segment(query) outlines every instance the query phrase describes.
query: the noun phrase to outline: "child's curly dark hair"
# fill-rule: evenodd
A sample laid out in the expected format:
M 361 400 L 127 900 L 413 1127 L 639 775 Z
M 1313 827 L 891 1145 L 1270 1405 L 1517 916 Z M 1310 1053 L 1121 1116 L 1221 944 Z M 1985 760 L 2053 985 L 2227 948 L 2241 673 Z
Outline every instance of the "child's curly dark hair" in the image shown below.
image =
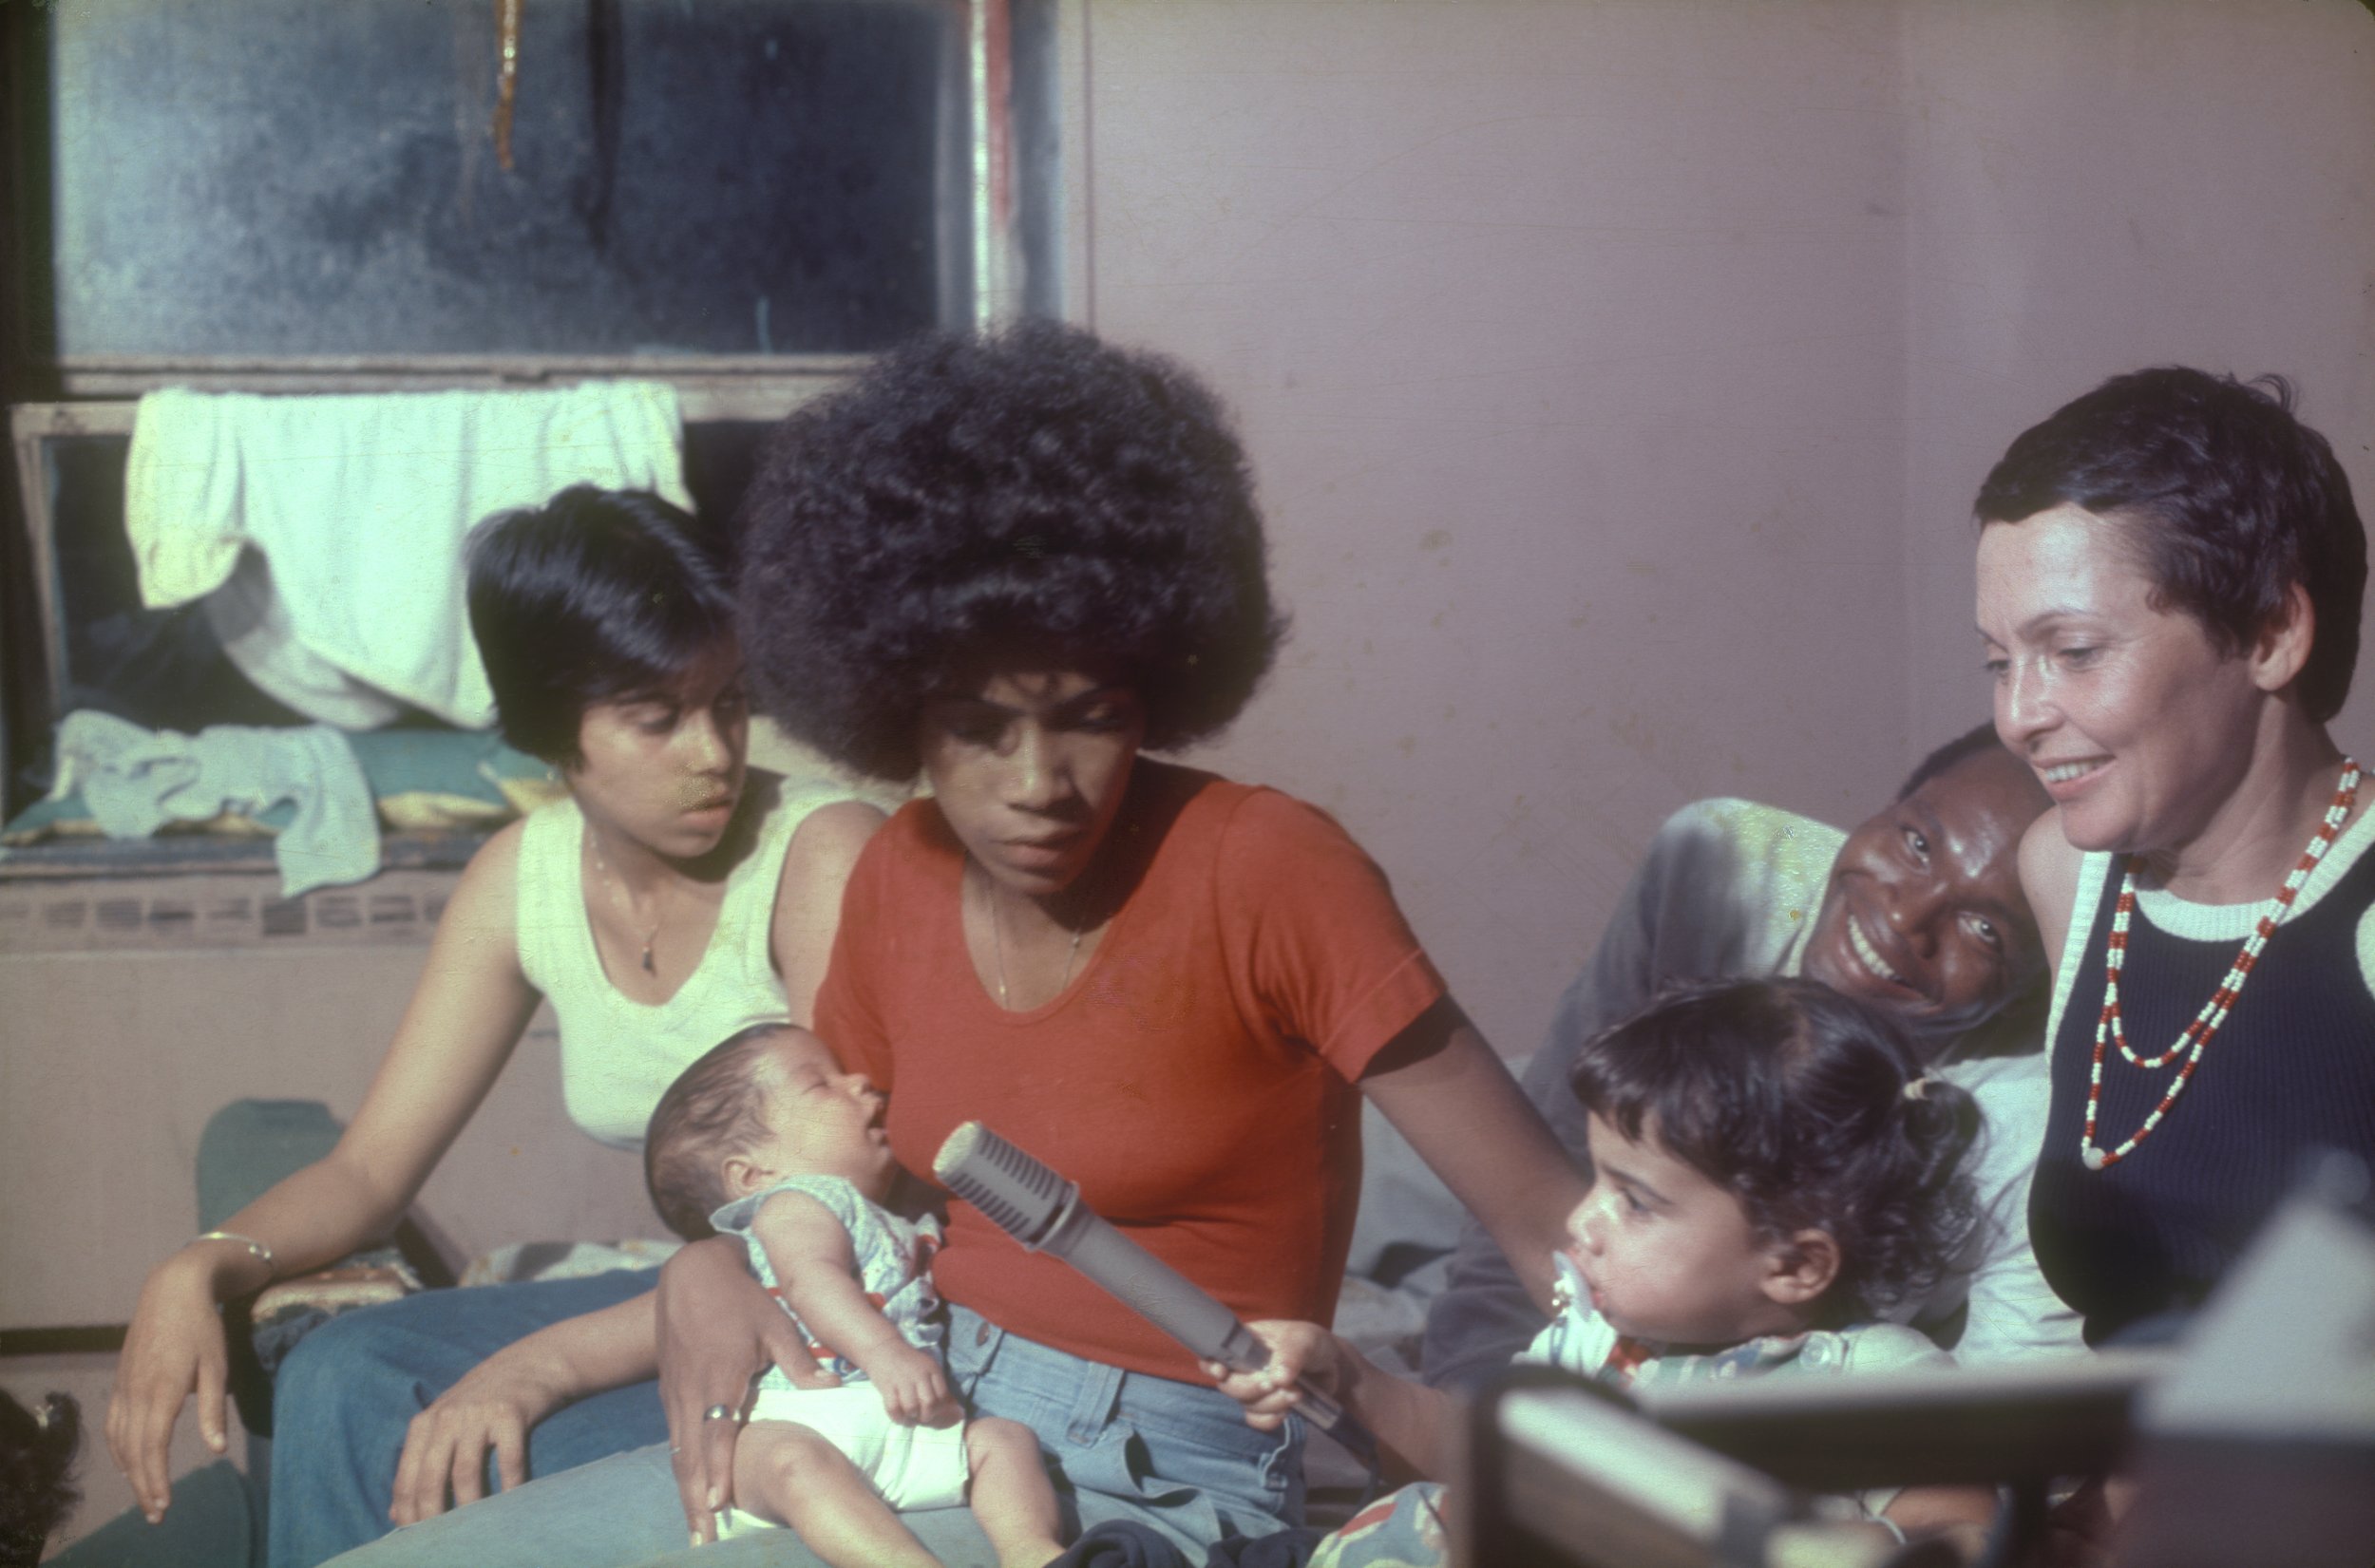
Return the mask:
M 1896 1023 L 1878 1011 L 1809 979 L 1757 979 L 1684 986 L 1662 994 L 1648 1009 L 1586 1044 L 1572 1068 L 1569 1084 L 1582 1105 L 1631 1140 L 1649 1138 L 1737 1197 L 1753 1225 L 1775 1239 L 1810 1228 L 1830 1234 L 1839 1249 L 1840 1268 L 1816 1314 L 1827 1325 L 1870 1317 L 1925 1294 L 1948 1269 L 1977 1221 L 1969 1184 L 1958 1167 L 1978 1131 L 1979 1112 L 1969 1095 L 1941 1079 L 1928 1076 Z
M 1009 650 L 1122 668 L 1146 707 L 1148 748 L 1173 749 L 1218 732 L 1240 712 L 1268 667 L 1285 625 L 1269 599 L 1264 531 L 1244 456 L 1219 403 L 1185 368 L 1157 356 L 1112 348 L 1075 329 L 1039 321 L 989 336 L 933 335 L 885 356 L 847 389 L 796 410 L 773 437 L 741 509 L 741 633 L 758 705 L 792 733 L 834 759 L 877 777 L 902 781 L 917 772 L 916 724 L 926 699 L 968 659 Z
M 80 1408 L 73 1397 L 60 1393 L 48 1394 L 39 1412 L 28 1409 L 11 1395 L 0 1390 L 0 1568 L 29 1568 L 40 1560 L 48 1537 L 69 1514 L 81 1496 L 71 1481 L 80 1435 Z

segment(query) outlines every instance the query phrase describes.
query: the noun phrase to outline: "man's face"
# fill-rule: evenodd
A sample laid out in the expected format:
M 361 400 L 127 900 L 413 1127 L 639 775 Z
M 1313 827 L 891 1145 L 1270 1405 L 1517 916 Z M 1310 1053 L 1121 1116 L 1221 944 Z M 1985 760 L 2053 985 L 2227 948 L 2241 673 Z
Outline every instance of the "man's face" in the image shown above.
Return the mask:
M 1953 765 L 1852 831 L 1838 855 L 1805 953 L 1803 973 L 1841 992 L 1887 1009 L 1918 1036 L 1959 1033 L 1983 1020 L 2037 975 L 2044 963 L 2035 922 L 2020 885 L 2017 858 L 2022 834 L 2049 804 L 2029 769 L 2006 750 L 1993 746 Z

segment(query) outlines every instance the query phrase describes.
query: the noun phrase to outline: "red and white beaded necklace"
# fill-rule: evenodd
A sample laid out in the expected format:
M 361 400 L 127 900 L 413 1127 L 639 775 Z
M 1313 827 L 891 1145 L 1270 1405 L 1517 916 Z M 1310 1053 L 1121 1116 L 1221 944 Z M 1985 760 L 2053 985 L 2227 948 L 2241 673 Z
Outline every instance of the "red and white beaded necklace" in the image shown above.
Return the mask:
M 2106 946 L 2106 980 L 2104 1000 L 2096 1033 L 2080 1145 L 2081 1162 L 2087 1169 L 2100 1171 L 2127 1157 L 2155 1130 L 2187 1086 L 2206 1048 L 2232 1008 L 2270 935 L 2289 914 L 2301 888 L 2330 847 L 2354 806 L 2361 772 L 2355 761 L 2346 757 L 2336 792 L 2314 837 L 2278 892 L 2272 897 L 2214 994 L 2167 1050 L 2154 1057 L 2138 1056 L 2126 1041 L 2121 1018 L 2118 987 L 2128 933 L 2136 902 L 2136 876 L 2133 859 L 2124 876 Z M 2185 1059 L 2160 1100 L 2133 1136 L 2114 1149 L 2106 1151 L 2095 1143 L 2106 1042 L 2115 1042 L 2122 1058 L 2140 1069 L 2158 1070 L 2184 1055 Z

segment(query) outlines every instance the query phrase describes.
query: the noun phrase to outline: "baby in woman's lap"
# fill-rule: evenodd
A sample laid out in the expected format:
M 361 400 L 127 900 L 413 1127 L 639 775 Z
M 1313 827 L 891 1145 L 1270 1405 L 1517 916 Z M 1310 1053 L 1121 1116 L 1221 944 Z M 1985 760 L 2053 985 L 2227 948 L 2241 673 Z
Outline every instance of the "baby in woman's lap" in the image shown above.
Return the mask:
M 957 1506 L 967 1500 L 1005 1568 L 1036 1568 L 1061 1554 L 1055 1499 L 1041 1464 L 1036 1437 L 1021 1424 L 990 1418 L 964 1421 L 940 1362 L 941 1313 L 927 1269 L 940 1237 L 934 1220 L 909 1221 L 884 1207 L 898 1170 L 882 1127 L 883 1096 L 860 1074 L 843 1072 L 823 1040 L 788 1024 L 744 1030 L 694 1062 L 659 1101 L 646 1136 L 646 1177 L 663 1219 L 689 1238 L 716 1232 L 744 1239 L 753 1272 L 800 1325 L 821 1368 L 843 1378 L 841 1389 L 799 1389 L 775 1368 L 762 1375 L 733 1458 L 733 1502 L 723 1532 L 788 1523 L 810 1549 L 836 1568 L 936 1562 L 898 1518 L 897 1510 Z

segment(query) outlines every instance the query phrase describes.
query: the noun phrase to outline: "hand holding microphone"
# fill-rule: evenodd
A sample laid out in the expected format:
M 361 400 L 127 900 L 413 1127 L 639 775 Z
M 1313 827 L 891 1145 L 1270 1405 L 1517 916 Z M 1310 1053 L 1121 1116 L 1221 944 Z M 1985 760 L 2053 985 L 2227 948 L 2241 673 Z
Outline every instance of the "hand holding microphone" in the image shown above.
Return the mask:
M 934 1176 L 945 1188 L 969 1201 L 1028 1250 L 1049 1252 L 1063 1259 L 1206 1362 L 1258 1375 L 1270 1360 L 1271 1350 L 1228 1309 L 1082 1204 L 1077 1186 L 977 1122 L 967 1122 L 951 1133 L 934 1162 Z M 1339 1404 L 1308 1383 L 1297 1382 L 1294 1407 L 1324 1430 L 1335 1431 L 1347 1421 Z

